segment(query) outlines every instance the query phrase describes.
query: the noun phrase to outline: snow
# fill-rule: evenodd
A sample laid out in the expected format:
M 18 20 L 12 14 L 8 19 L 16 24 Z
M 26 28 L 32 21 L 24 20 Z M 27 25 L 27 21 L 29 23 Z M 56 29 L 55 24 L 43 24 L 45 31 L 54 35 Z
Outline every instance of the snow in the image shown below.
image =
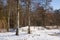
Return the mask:
M 28 26 L 20 28 L 19 29 L 19 36 L 16 36 L 15 34 L 15 30 L 14 32 L 10 32 L 0 33 L 0 40 L 60 40 L 60 36 L 53 36 L 47 34 L 52 34 L 59 33 L 60 31 L 59 29 L 51 29 L 49 30 L 42 27 L 35 27 L 31 26 L 30 28 L 31 30 L 31 34 L 27 34 Z

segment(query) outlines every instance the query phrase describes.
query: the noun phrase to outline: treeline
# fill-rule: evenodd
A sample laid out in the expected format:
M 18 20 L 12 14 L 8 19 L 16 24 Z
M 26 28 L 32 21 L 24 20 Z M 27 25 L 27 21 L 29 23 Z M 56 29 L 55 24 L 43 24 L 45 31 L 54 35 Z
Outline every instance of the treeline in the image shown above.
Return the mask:
M 30 21 L 30 25 L 33 26 L 45 26 L 43 27 L 48 26 L 55 26 L 55 25 L 59 26 L 60 24 L 60 10 L 53 10 L 52 6 L 51 8 L 50 5 L 51 1 L 46 1 L 46 0 L 41 2 L 40 4 L 40 0 L 38 3 L 33 1 L 34 0 L 25 0 L 26 1 L 22 0 L 19 0 L 19 3 L 16 2 L 18 1 L 16 0 L 0 0 L 0 27 L 2 27 L 3 24 L 5 29 L 6 26 L 8 31 L 9 26 L 11 28 L 16 28 L 17 26 L 17 10 L 20 12 L 19 13 L 20 19 L 19 17 L 20 21 L 19 24 L 20 22 L 20 27 L 24 26 L 28 26 L 29 25 L 29 21 Z M 19 8 L 19 10 L 17 9 L 17 3 Z M 27 1 L 30 3 L 28 5 Z M 44 3 L 44 4 L 43 5 L 43 3 Z M 29 18 L 30 18 L 30 19 L 29 20 Z M 2 21 L 2 20 L 3 20 L 4 21 Z M 2 22 L 2 25 L 1 24 Z
M 49 26 L 53 26 L 58 25 L 59 27 L 60 24 L 60 20 L 59 22 L 60 18 L 60 10 L 56 10 L 52 12 L 53 11 L 47 11 L 47 12 L 43 9 L 44 8 L 40 9 L 40 6 L 35 12 L 31 12 L 30 16 L 30 20 L 31 26 L 44 26 L 42 25 Z M 21 23 L 22 27 L 24 24 L 25 26 L 28 25 L 28 20 L 26 19 L 27 17 L 26 18 L 27 14 L 26 15 L 22 14 L 25 16 L 22 16 L 22 22 L 21 20 L 22 25 Z M 44 11 L 46 12 L 41 12 Z

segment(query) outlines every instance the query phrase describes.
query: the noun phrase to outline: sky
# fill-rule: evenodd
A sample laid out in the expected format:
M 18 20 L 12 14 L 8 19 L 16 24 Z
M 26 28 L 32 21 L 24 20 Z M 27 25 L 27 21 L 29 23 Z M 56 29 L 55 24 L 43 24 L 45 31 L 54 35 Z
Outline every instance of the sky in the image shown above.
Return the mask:
M 53 9 L 53 10 L 60 9 L 60 0 L 52 0 L 51 5 Z M 39 0 L 38 1 L 36 0 L 34 1 L 38 2 Z M 41 1 L 42 0 L 40 0 L 40 1 Z
M 53 10 L 60 9 L 60 0 L 52 0 L 51 5 L 53 8 Z M 5 0 L 5 4 L 6 2 L 6 0 Z M 38 2 L 36 0 L 34 1 Z
M 52 0 L 51 5 L 55 11 L 55 9 L 60 9 L 60 0 Z

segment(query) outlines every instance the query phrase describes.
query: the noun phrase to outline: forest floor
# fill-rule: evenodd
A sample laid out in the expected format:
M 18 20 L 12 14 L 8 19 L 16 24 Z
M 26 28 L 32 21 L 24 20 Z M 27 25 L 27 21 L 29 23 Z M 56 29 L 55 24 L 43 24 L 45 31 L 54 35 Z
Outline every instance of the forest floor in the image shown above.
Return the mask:
M 15 31 L 8 32 L 2 33 L 0 33 L 0 40 L 60 40 L 60 29 L 46 29 L 42 27 L 30 27 L 31 33 L 32 34 L 29 34 L 27 33 L 28 29 L 27 25 L 26 27 L 19 28 L 19 36 L 17 36 L 15 35 Z

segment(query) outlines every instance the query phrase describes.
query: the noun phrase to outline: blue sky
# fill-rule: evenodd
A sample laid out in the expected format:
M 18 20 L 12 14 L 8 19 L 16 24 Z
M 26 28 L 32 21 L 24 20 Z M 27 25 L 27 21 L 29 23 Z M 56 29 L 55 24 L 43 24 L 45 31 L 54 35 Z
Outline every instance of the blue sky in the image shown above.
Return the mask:
M 60 0 L 52 0 L 51 5 L 52 6 L 54 10 L 59 9 L 60 9 Z M 34 1 L 38 2 L 39 0 L 38 1 L 36 0 Z M 40 1 L 41 1 L 42 0 L 40 0 Z
M 51 4 L 54 10 L 56 9 L 60 9 L 60 0 L 52 0 Z
M 55 9 L 60 9 L 60 0 L 52 0 L 51 5 L 55 11 Z M 36 1 L 37 0 L 35 0 L 35 1 Z M 5 2 L 6 4 L 6 1 Z

